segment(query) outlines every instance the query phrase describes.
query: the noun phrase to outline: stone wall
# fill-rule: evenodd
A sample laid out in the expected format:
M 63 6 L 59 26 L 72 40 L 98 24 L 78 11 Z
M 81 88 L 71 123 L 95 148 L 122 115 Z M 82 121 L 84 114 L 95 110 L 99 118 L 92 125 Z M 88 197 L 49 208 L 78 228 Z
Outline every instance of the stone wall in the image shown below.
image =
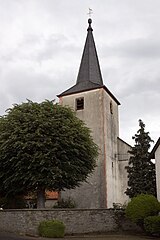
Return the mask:
M 119 230 L 137 230 L 136 226 L 130 223 L 124 219 L 117 222 L 117 215 L 113 210 L 103 209 L 85 209 L 59 210 L 57 209 L 53 210 L 49 209 L 41 210 L 34 209 L 32 210 L 27 209 L 23 210 L 4 210 L 0 211 L 0 231 L 12 232 L 17 233 L 33 235 L 39 235 L 37 230 L 38 226 L 41 221 L 46 220 L 57 219 L 63 221 L 66 227 L 66 234 L 75 234 L 99 232 L 103 233 L 108 232 L 116 232 Z

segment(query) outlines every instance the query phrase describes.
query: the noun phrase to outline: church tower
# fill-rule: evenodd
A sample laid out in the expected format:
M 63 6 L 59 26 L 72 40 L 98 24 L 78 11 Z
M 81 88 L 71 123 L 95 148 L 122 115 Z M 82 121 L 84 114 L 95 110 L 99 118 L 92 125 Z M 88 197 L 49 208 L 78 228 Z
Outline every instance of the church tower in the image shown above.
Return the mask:
M 76 84 L 72 87 L 58 95 L 60 104 L 70 106 L 76 113 L 77 117 L 84 121 L 91 130 L 94 141 L 99 147 L 99 156 L 97 160 L 97 166 L 95 169 L 93 174 L 88 178 L 86 183 L 82 183 L 82 185 L 73 190 L 67 190 L 62 193 L 62 198 L 70 197 L 75 200 L 78 208 L 108 208 L 113 207 L 113 203 L 119 202 L 119 182 L 118 149 L 119 123 L 118 108 L 119 102 L 103 83 L 100 67 L 93 35 L 93 30 L 91 24 L 93 20 L 89 19 L 88 22 L 87 36 L 82 57 Z

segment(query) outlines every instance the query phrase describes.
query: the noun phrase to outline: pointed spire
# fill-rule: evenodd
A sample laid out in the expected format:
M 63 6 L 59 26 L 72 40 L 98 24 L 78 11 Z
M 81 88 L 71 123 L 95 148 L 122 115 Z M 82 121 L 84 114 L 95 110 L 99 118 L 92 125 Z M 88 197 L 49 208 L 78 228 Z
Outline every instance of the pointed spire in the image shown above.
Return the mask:
M 92 32 L 93 30 L 91 26 L 92 21 L 89 17 L 88 22 L 89 25 L 87 31 L 88 31 L 86 40 L 84 48 L 80 66 L 78 75 L 76 85 L 75 85 L 58 96 L 61 96 L 71 94 L 78 92 L 90 90 L 95 89 L 101 87 L 103 87 L 103 82 L 97 54 L 96 48 Z
M 92 21 L 89 17 L 88 22 L 89 25 L 87 31 L 88 31 L 86 40 L 84 48 L 80 66 L 76 84 L 72 87 L 65 91 L 59 95 L 57 96 L 59 97 L 72 94 L 91 90 L 100 88 L 104 88 L 107 93 L 118 103 L 116 104 L 120 104 L 118 101 L 103 83 L 100 67 L 98 57 L 94 40 L 92 32 L 93 32 L 92 25 L 91 27 Z
M 93 20 L 89 19 L 88 20 L 89 25 L 87 30 L 88 32 L 84 49 L 81 62 L 79 71 L 77 79 L 77 83 L 85 82 L 87 83 L 91 82 L 92 83 L 97 84 L 102 86 L 103 84 L 100 68 L 98 58 L 95 44 L 92 32 L 93 30 L 91 26 L 92 21 Z

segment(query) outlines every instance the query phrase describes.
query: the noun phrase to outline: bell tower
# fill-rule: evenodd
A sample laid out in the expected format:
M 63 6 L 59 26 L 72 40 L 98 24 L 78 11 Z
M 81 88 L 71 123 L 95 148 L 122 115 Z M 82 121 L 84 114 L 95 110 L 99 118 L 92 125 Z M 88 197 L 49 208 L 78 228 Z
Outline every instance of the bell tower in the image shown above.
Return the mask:
M 99 62 L 95 44 L 93 35 L 92 20 L 89 18 L 88 23 L 87 35 L 76 84 L 67 90 L 58 95 L 60 104 L 70 106 L 76 113 L 77 117 L 84 121 L 91 130 L 94 141 L 99 147 L 99 156 L 97 160 L 97 166 L 95 169 L 93 174 L 89 177 L 85 183 L 73 190 L 67 190 L 62 193 L 62 198 L 70 197 L 75 200 L 78 208 L 106 208 L 113 207 L 113 203 L 118 201 L 118 181 L 119 177 L 118 168 L 118 146 L 117 139 L 119 135 L 119 127 L 118 106 L 120 103 L 103 83 Z

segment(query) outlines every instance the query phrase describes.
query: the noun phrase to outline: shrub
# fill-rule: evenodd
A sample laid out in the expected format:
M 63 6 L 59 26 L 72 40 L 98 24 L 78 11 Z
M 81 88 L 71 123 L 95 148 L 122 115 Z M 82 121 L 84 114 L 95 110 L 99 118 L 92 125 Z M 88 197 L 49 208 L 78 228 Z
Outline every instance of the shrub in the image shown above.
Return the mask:
M 39 225 L 38 229 L 39 233 L 39 235 L 43 237 L 54 238 L 54 237 L 56 238 L 60 238 L 64 237 L 65 226 L 63 222 L 56 220 L 49 220 L 47 221 L 42 221 Z
M 75 208 L 76 206 L 76 204 L 74 200 L 70 198 L 66 199 L 65 200 L 63 199 L 62 199 L 56 203 L 53 207 L 54 208 Z
M 116 210 L 125 210 L 126 208 L 126 204 L 117 203 L 113 203 L 113 209 Z
M 141 194 L 137 196 L 131 199 L 131 200 L 128 204 L 126 210 L 126 216 L 143 228 L 144 218 L 149 217 L 147 216 L 152 216 L 157 215 L 160 210 L 160 204 L 156 198 L 152 195 L 145 194 Z
M 147 232 L 153 235 L 160 235 L 160 216 L 150 216 L 144 219 L 144 227 L 146 231 Z

